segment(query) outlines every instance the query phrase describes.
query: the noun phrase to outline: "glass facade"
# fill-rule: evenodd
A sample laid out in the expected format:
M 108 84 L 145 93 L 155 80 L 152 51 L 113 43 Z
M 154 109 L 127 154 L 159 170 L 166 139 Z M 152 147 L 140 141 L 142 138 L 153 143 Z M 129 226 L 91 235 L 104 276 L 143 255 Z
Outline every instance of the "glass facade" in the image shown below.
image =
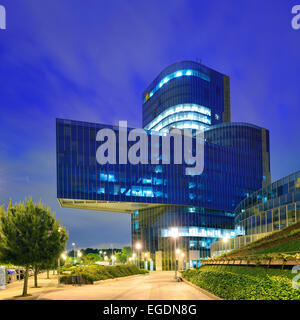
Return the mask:
M 300 222 L 300 171 L 299 171 L 268 185 L 261 189 L 253 193 L 241 202 L 237 207 L 235 211 L 235 229 L 246 235 L 229 240 L 225 243 L 222 241 L 216 241 L 211 246 L 212 256 L 217 256 L 222 254 L 227 251 L 240 248 L 269 234 L 284 228 L 295 223 Z
M 208 108 L 194 104 L 181 104 L 168 108 L 147 125 L 144 129 L 164 132 L 168 132 L 172 128 L 184 129 L 186 128 L 200 130 L 204 130 L 208 128 L 211 123 L 211 110 Z
M 118 143 L 119 127 L 76 121 L 57 119 L 57 196 L 61 206 L 104 211 L 126 212 L 132 214 L 132 242 L 141 241 L 144 249 L 153 254 L 157 251 L 162 251 L 162 269 L 174 268 L 171 247 L 173 242 L 170 236 L 170 228 L 178 227 L 179 234 L 178 246 L 187 253 L 185 258 L 189 259 L 190 251 L 198 251 L 197 263 L 209 255 L 210 243 L 227 235 L 235 237 L 233 212 L 237 204 L 249 194 L 261 187 L 264 179 L 263 164 L 263 147 L 266 143 L 265 129 L 247 124 L 237 123 L 216 125 L 204 133 L 205 140 L 204 149 L 204 171 L 201 175 L 191 176 L 185 175 L 186 164 L 161 164 L 111 164 L 99 165 L 96 160 L 96 152 L 101 143 L 96 141 L 97 131 L 106 128 L 114 130 L 116 137 L 117 159 L 119 147 Z M 152 131 L 148 131 L 149 147 L 150 149 Z M 164 135 L 159 134 L 159 145 Z
M 239 203 L 255 191 L 270 183 L 269 131 L 247 123 L 230 123 L 230 84 L 229 77 L 196 62 L 184 61 L 172 65 L 163 70 L 143 93 L 143 126 L 147 133 L 148 146 L 151 150 L 152 136 L 158 136 L 159 160 L 156 164 L 112 164 L 100 165 L 96 159 L 97 150 L 101 143 L 96 140 L 97 132 L 102 129 L 113 129 L 116 137 L 116 158 L 119 159 L 119 127 L 85 122 L 57 119 L 57 196 L 61 206 L 102 211 L 122 212 L 131 214 L 132 243 L 141 242 L 143 251 L 150 254 L 156 265 L 156 269 L 171 270 L 175 265 L 175 243 L 171 235 L 175 228 L 178 233 L 177 246 L 184 254 L 181 263 L 187 266 L 199 266 L 202 259 L 210 255 L 210 244 L 224 237 L 232 238 L 245 232 L 234 228 L 234 211 Z M 186 175 L 186 164 L 174 164 L 174 157 L 171 157 L 171 164 L 162 164 L 162 140 L 172 128 L 191 129 L 193 133 L 193 153 L 195 154 L 195 138 L 200 130 L 204 135 L 204 171 L 199 175 Z M 171 155 L 174 150 L 174 142 L 171 137 Z M 132 145 L 129 141 L 127 149 Z
M 162 164 L 161 159 L 159 164 L 114 164 L 99 165 L 96 160 L 96 151 L 101 143 L 96 141 L 96 135 L 99 130 L 109 128 L 114 130 L 117 137 L 116 141 L 117 159 L 119 147 L 118 142 L 119 128 L 113 126 L 57 119 L 57 168 L 58 182 L 57 186 L 58 198 L 138 203 L 149 204 L 169 204 L 199 206 L 207 208 L 229 211 L 233 211 L 238 203 L 248 195 L 262 186 L 263 176 L 262 160 L 263 156 L 263 148 L 262 133 L 265 129 L 245 124 L 229 124 L 219 125 L 205 132 L 204 159 L 204 170 L 201 175 L 189 176 L 185 174 L 186 164 Z M 151 148 L 151 132 L 148 132 L 149 148 Z M 160 145 L 162 136 L 158 136 Z
M 235 224 L 243 229 L 247 235 L 273 232 L 300 221 L 300 170 L 263 188 L 252 194 L 239 204 L 235 211 L 236 215 Z
M 197 111 L 186 113 L 181 113 L 179 117 L 180 121 L 174 116 L 177 112 L 173 112 L 173 122 L 170 117 L 169 126 L 181 128 L 185 125 L 197 129 L 207 128 L 208 126 L 230 121 L 230 78 L 199 63 L 191 61 L 182 61 L 174 64 L 165 68 L 147 88 L 143 93 L 142 102 L 143 100 L 143 127 L 151 130 L 151 123 L 164 114 L 167 110 L 171 111 L 183 105 L 187 106 L 189 105 L 201 109 L 209 110 L 209 113 Z M 183 119 L 190 121 L 184 123 Z

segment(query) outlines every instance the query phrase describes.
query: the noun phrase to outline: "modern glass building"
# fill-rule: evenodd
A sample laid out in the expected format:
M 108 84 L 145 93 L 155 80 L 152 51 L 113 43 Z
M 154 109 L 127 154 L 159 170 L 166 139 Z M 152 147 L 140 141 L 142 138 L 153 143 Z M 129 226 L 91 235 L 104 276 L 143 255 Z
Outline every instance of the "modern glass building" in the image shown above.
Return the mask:
M 96 138 L 98 131 L 105 128 L 114 130 L 116 137 L 116 158 L 119 159 L 119 127 L 76 121 L 57 119 L 57 196 L 61 206 L 66 207 L 129 213 L 132 218 L 132 244 L 141 242 L 143 252 L 147 252 L 156 263 L 156 269 L 171 270 L 175 265 L 175 242 L 172 235 L 176 229 L 177 236 L 177 246 L 181 251 L 181 255 L 177 257 L 180 264 L 188 266 L 198 266 L 203 258 L 209 256 L 211 243 L 224 237 L 234 237 L 239 234 L 243 234 L 244 230 L 234 228 L 235 209 L 240 202 L 255 191 L 270 183 L 269 131 L 251 124 L 239 123 L 230 123 L 230 105 L 229 78 L 196 62 L 180 62 L 167 68 L 148 86 L 143 95 L 143 125 L 146 130 L 149 150 L 153 142 L 151 138 L 156 134 L 160 152 L 157 163 L 139 164 L 108 164 L 100 165 L 96 160 L 97 149 L 100 145 Z M 195 140 L 200 131 L 204 132 L 204 169 L 201 175 L 185 175 L 186 164 L 175 164 L 173 157 L 169 165 L 163 163 L 161 153 L 163 140 L 172 128 L 192 130 L 194 152 Z M 171 137 L 170 148 L 174 152 L 174 141 Z M 126 130 L 128 136 L 130 129 Z
M 299 171 L 268 185 L 261 189 L 251 194 L 240 203 L 235 210 L 235 226 L 238 231 L 242 230 L 245 236 L 229 240 L 225 243 L 219 241 L 212 244 L 212 253 L 216 256 L 221 254 L 229 250 L 237 249 L 268 234 L 282 229 L 295 223 L 300 222 L 300 171 Z
M 255 192 L 241 202 L 235 210 L 235 225 L 245 230 L 245 234 L 248 235 L 278 231 L 290 225 L 300 221 L 300 170 L 271 184 Z
M 147 88 L 143 93 L 143 128 L 158 131 L 167 131 L 172 127 L 183 129 L 188 128 L 203 130 L 211 126 L 225 122 L 230 122 L 230 78 L 199 63 L 191 61 L 184 61 L 176 63 L 165 68 Z

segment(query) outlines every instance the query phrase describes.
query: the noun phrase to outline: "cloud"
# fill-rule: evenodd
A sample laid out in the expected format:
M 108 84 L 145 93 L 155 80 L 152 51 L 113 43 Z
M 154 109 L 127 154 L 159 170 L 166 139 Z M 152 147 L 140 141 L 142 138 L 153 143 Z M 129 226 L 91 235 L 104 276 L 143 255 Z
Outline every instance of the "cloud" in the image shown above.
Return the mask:
M 203 63 L 231 77 L 232 117 L 234 121 L 250 122 L 268 128 L 271 134 L 271 163 L 273 179 L 279 178 L 299 169 L 300 150 L 299 146 L 300 132 L 299 128 L 300 96 L 299 34 L 290 27 L 292 1 L 276 2 L 269 0 L 263 1 L 180 1 L 108 1 L 56 0 L 39 2 L 35 0 L 21 2 L 2 0 L 8 15 L 7 30 L 1 33 L 0 52 L 1 63 L 0 68 L 0 197 L 1 203 L 7 203 L 9 198 L 19 200 L 30 194 L 43 198 L 56 211 L 59 218 L 70 230 L 70 237 L 83 246 L 110 242 L 112 238 L 120 244 L 130 243 L 130 217 L 125 215 L 65 209 L 60 208 L 56 200 L 55 129 L 55 117 L 77 120 L 115 124 L 120 120 L 128 120 L 128 126 L 141 127 L 142 115 L 141 95 L 143 90 L 166 66 L 179 60 L 202 58 Z

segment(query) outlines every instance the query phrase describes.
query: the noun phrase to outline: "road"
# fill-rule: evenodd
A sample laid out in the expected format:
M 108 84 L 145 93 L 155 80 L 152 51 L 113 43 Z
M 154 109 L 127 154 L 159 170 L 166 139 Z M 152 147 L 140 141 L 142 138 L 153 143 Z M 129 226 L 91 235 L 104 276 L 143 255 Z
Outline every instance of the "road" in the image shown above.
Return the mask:
M 110 281 L 104 281 L 99 284 L 80 286 L 82 287 L 72 287 L 61 290 L 43 293 L 38 296 L 38 299 L 67 300 L 211 300 L 213 299 L 193 287 L 183 282 L 177 282 L 174 278 L 174 272 L 152 272 L 148 275 L 138 275 L 138 276 Z

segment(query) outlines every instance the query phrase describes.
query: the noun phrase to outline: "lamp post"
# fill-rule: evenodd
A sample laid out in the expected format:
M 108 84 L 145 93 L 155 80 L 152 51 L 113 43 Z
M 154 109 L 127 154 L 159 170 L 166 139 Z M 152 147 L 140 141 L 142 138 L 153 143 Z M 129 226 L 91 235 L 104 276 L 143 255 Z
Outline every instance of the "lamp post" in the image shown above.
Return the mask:
M 61 256 L 65 261 L 67 257 L 64 252 L 63 255 L 62 253 L 60 257 L 59 255 L 58 262 L 58 267 L 57 271 L 58 277 L 58 288 L 60 285 L 60 260 Z
M 147 269 L 148 270 L 148 264 L 147 259 L 148 255 L 147 251 L 144 255 L 144 269 Z M 147 264 L 147 268 L 146 267 Z
M 140 269 L 140 251 L 142 247 L 141 243 L 139 242 L 137 243 L 136 244 L 136 248 L 138 252 L 138 266 Z
M 224 246 L 224 251 L 226 252 L 228 240 L 229 240 L 228 236 L 226 236 L 223 238 Z
M 177 258 L 176 260 L 177 253 L 176 244 L 176 240 L 178 237 L 178 228 L 173 228 L 171 232 L 171 236 L 174 240 L 174 246 L 175 262 L 175 278 L 177 281 Z
M 79 250 L 77 253 L 77 254 L 78 259 L 79 261 L 82 256 L 82 252 Z
M 72 243 L 73 249 L 74 259 L 73 263 L 75 264 L 75 242 Z
M 136 258 L 135 260 L 136 257 L 136 255 L 134 252 L 132 255 L 132 259 L 137 266 Z
M 182 251 L 181 257 L 182 255 L 182 267 L 184 271 L 185 269 L 185 264 L 184 257 L 185 255 Z

